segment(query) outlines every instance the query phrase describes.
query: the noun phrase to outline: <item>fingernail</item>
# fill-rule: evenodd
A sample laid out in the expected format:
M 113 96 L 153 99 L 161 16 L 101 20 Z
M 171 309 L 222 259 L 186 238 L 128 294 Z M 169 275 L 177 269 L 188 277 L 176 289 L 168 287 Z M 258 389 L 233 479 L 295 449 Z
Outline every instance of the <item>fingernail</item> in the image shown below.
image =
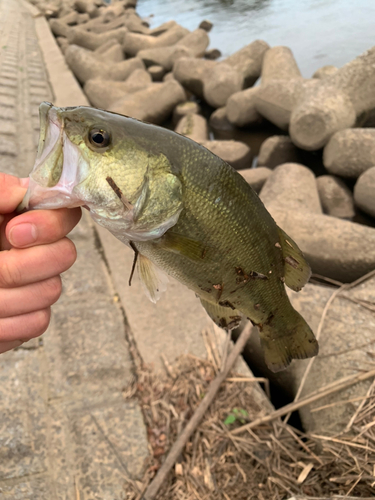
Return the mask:
M 9 235 L 9 241 L 13 246 L 18 247 L 22 247 L 27 246 L 32 244 L 36 241 L 37 237 L 37 230 L 35 225 L 30 223 L 23 223 L 15 226 L 10 230 Z

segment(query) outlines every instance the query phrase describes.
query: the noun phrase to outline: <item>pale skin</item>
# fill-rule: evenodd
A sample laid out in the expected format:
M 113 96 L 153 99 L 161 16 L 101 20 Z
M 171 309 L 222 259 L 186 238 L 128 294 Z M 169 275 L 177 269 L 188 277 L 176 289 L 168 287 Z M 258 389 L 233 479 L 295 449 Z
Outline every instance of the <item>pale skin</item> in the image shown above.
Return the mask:
M 44 333 L 50 322 L 51 307 L 60 297 L 62 287 L 60 274 L 70 268 L 76 260 L 76 250 L 74 244 L 66 236 L 80 220 L 82 209 L 37 210 L 18 215 L 13 212 L 22 200 L 27 188 L 27 180 L 0 173 L 0 353 L 19 347 L 23 343 Z

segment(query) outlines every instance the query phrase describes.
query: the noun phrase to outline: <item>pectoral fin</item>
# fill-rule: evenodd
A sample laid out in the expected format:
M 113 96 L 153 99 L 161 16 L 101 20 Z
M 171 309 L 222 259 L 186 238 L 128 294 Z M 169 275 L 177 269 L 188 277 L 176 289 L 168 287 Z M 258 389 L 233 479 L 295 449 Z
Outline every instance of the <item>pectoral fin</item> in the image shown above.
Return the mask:
M 154 265 L 148 258 L 141 254 L 138 255 L 137 264 L 138 272 L 141 282 L 143 283 L 146 294 L 150 300 L 155 304 L 160 297 L 162 292 L 166 290 L 168 279 L 167 275 Z
M 296 243 L 280 228 L 278 228 L 280 237 L 281 250 L 283 254 L 285 265 L 285 284 L 293 290 L 298 292 L 308 281 L 311 275 L 311 268 Z
M 239 311 L 228 306 L 228 307 L 221 306 L 217 304 L 212 303 L 200 298 L 202 305 L 212 320 L 220 327 L 227 330 L 231 330 L 239 326 L 242 318 L 241 314 Z
M 171 252 L 184 256 L 194 261 L 205 260 L 209 259 L 210 253 L 211 248 L 201 242 L 182 235 L 174 232 L 173 230 L 170 230 L 164 234 L 157 243 L 159 247 Z

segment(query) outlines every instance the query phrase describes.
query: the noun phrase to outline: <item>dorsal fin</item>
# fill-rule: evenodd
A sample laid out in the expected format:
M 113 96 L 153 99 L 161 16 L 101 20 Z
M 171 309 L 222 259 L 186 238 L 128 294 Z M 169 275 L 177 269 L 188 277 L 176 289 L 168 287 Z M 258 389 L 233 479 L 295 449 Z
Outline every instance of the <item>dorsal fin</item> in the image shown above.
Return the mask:
M 297 292 L 301 290 L 303 286 L 307 283 L 311 275 L 311 268 L 297 245 L 282 229 L 278 227 L 280 238 L 280 244 L 285 264 L 284 268 L 285 272 L 285 283 L 288 287 Z

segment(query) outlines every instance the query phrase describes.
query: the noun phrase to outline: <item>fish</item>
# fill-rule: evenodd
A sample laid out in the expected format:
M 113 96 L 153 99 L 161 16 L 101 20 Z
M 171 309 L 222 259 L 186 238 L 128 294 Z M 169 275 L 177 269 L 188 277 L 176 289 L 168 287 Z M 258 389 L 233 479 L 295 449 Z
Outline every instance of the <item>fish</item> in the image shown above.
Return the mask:
M 166 275 L 171 276 L 195 292 L 211 319 L 220 327 L 229 331 L 238 326 L 244 316 L 258 328 L 267 367 L 275 372 L 286 368 L 293 359 L 301 359 L 318 355 L 318 343 L 310 327 L 289 301 L 285 286 L 299 292 L 311 276 L 310 267 L 298 246 L 275 222 L 257 195 L 242 177 L 231 166 L 199 144 L 170 130 L 111 112 L 84 106 L 60 108 L 44 101 L 40 106 L 40 136 L 35 165 L 30 175 L 28 191 L 18 210 L 68 208 L 82 206 L 89 210 L 91 217 L 134 251 L 134 261 L 130 276 L 136 268 L 149 298 L 155 303 L 166 286 Z

